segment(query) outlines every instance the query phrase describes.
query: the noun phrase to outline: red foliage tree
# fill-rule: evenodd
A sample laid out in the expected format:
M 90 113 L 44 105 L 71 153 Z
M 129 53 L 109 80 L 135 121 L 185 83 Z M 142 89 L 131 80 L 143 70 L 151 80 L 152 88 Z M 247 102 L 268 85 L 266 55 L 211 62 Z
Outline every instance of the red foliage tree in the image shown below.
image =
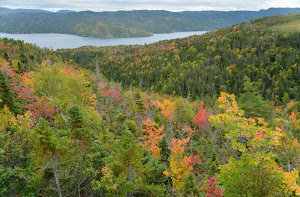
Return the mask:
M 195 124 L 199 126 L 199 128 L 201 131 L 205 130 L 208 126 L 208 119 L 210 114 L 208 113 L 206 108 L 204 104 L 199 110 L 196 115 L 195 118 Z
M 114 101 L 120 101 L 122 100 L 121 93 L 120 91 L 111 89 L 107 89 L 109 90 L 103 90 L 102 92 L 102 96 L 104 97 L 108 97 L 112 99 Z
M 219 187 L 218 186 L 218 179 L 214 177 L 210 177 L 207 182 L 207 184 L 204 190 L 205 190 L 206 193 L 207 191 L 207 197 L 223 197 L 223 189 Z
M 41 100 L 39 99 L 38 101 L 34 102 L 33 103 L 26 106 L 23 108 L 30 110 L 32 114 L 38 121 L 39 117 L 50 118 L 52 118 L 52 116 L 55 112 L 55 109 L 53 107 L 49 106 L 48 102 L 45 100 Z
M 197 150 L 197 155 L 194 155 L 192 152 L 191 155 L 189 157 L 185 157 L 184 160 L 185 163 L 193 173 L 199 172 L 200 174 L 202 171 L 202 169 L 197 169 L 195 165 L 198 164 L 199 164 L 203 161 L 200 158 L 201 153 L 198 151 Z

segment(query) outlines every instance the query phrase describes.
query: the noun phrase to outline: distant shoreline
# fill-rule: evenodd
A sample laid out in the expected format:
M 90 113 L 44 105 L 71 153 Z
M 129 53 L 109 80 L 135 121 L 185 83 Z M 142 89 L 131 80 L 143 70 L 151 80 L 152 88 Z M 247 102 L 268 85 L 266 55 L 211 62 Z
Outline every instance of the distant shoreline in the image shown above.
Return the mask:
M 34 44 L 39 47 L 53 49 L 53 50 L 71 48 L 71 49 L 86 46 L 95 46 L 100 47 L 122 45 L 140 45 L 149 44 L 160 41 L 188 37 L 196 34 L 198 35 L 206 33 L 208 31 L 189 31 L 187 32 L 178 32 L 158 34 L 154 34 L 149 37 L 142 37 L 120 38 L 104 38 L 86 37 L 75 35 L 70 34 L 48 33 L 24 34 L 12 34 L 8 33 L 0 32 L 0 37 L 4 38 L 5 37 L 23 41 L 25 42 Z

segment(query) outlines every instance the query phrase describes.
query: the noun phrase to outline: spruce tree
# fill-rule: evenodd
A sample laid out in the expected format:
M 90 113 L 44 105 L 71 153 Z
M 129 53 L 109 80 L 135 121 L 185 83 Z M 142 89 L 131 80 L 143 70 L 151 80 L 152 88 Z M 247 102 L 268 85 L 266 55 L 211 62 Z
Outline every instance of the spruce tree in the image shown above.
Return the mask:
M 213 176 L 214 174 L 219 172 L 218 166 L 219 168 L 220 163 L 218 159 L 215 150 L 212 155 L 211 161 L 210 168 L 208 172 L 209 177 Z
M 0 71 L 0 100 L 1 98 L 2 102 L 0 102 L 0 109 L 3 109 L 4 105 L 5 105 L 12 111 L 16 114 L 21 114 L 21 109 L 20 104 L 17 99 L 17 95 L 16 94 L 12 92 L 12 89 L 10 85 L 9 76 L 7 75 L 2 71 Z
M 115 160 L 120 168 L 121 169 L 126 173 L 127 181 L 131 182 L 140 174 L 144 172 L 143 164 L 142 163 L 143 159 L 142 150 L 140 146 L 136 143 L 134 135 L 132 134 L 130 130 L 126 127 L 123 131 L 122 135 L 118 142 L 117 148 L 115 152 Z
M 239 107 L 244 110 L 246 115 L 250 117 L 264 117 L 265 119 L 270 116 L 269 115 L 271 111 L 272 107 L 265 101 L 259 91 L 259 86 L 262 85 L 258 82 L 251 82 L 249 77 L 245 76 L 243 86 L 244 93 L 241 94 L 239 100 Z
M 187 177 L 184 183 L 184 187 L 183 192 L 184 192 L 184 196 L 198 196 L 199 192 L 198 188 L 196 184 L 194 174 L 192 173 L 190 173 Z
M 171 154 L 171 150 L 169 148 L 169 144 L 167 140 L 167 137 L 165 136 L 158 142 L 157 146 L 161 149 L 160 154 L 161 158 L 160 160 L 166 165 L 167 162 Z

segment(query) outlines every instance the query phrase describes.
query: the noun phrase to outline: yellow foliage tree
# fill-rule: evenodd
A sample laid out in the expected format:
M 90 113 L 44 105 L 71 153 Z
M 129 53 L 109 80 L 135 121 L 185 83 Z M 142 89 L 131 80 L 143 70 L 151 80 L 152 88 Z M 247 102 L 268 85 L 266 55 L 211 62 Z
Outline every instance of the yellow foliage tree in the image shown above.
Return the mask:
M 181 191 L 184 187 L 184 181 L 187 177 L 189 174 L 191 170 L 189 166 L 187 164 L 187 156 L 183 157 L 184 149 L 185 151 L 184 145 L 188 143 L 190 139 L 189 137 L 187 138 L 182 140 L 174 138 L 172 140 L 170 150 L 171 148 L 172 153 L 170 157 L 170 166 L 172 173 L 171 171 L 171 176 L 174 187 L 175 185 L 176 190 Z
M 274 159 L 276 155 L 273 150 L 278 149 L 282 143 L 282 137 L 286 135 L 283 130 L 278 127 L 274 129 L 269 127 L 263 118 L 253 119 L 244 117 L 244 112 L 238 107 L 233 94 L 230 95 L 222 92 L 218 100 L 219 104 L 219 108 L 223 110 L 223 113 L 210 116 L 209 120 L 214 127 L 222 129 L 225 133 L 226 138 L 230 139 L 232 148 L 242 153 L 241 158 L 246 159 L 248 164 L 259 168 L 262 166 L 266 169 L 271 169 L 271 172 L 278 172 L 285 177 L 283 180 L 282 185 L 285 189 L 286 193 L 290 194 L 294 192 L 299 196 L 299 187 L 296 182 L 296 176 L 298 172 L 295 170 L 291 172 L 284 172 L 276 169 L 277 164 Z M 241 160 L 238 160 L 231 158 L 228 164 L 221 166 L 221 175 L 225 181 L 229 170 L 227 166 L 234 165 L 240 165 Z

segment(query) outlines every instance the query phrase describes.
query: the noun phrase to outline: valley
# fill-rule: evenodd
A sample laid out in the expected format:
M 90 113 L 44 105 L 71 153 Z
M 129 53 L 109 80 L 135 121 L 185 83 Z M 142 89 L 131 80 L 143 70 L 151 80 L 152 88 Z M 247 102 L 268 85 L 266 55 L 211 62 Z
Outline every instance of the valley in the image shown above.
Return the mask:
M 50 50 L 17 40 L 6 38 L 0 38 L 0 196 L 95 196 L 104 197 L 177 196 L 181 197 L 283 196 L 292 197 L 300 195 L 300 162 L 299 158 L 300 118 L 300 33 L 297 29 L 299 14 L 290 15 L 270 16 L 245 22 L 199 35 L 156 42 L 143 45 L 124 45 L 100 47 L 87 46 L 73 49 Z

